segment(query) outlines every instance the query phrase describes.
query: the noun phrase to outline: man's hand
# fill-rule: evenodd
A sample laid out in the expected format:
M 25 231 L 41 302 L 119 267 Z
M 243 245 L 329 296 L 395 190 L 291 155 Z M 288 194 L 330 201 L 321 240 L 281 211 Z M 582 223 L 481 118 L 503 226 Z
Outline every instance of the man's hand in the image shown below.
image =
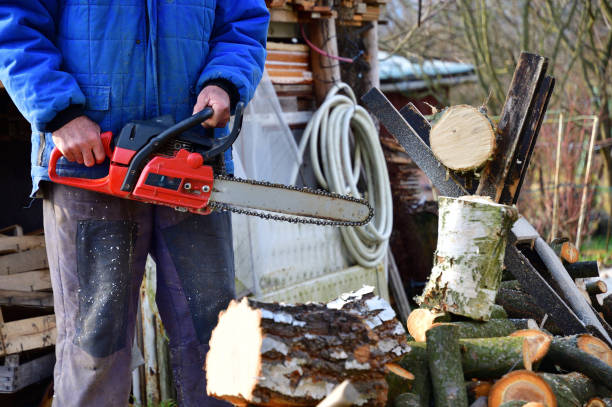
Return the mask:
M 211 128 L 215 127 L 222 128 L 226 126 L 230 119 L 230 97 L 223 89 L 217 86 L 211 85 L 204 88 L 199 94 L 193 110 L 193 115 L 201 111 L 207 107 L 211 107 L 214 112 L 213 116 L 201 125 L 206 128 Z
M 58 130 L 52 133 L 52 138 L 55 145 L 62 153 L 67 160 L 72 162 L 75 161 L 88 167 L 92 166 L 96 163 L 100 164 L 104 161 L 106 155 L 100 137 L 100 127 L 95 123 L 85 116 L 79 116 L 66 124 Z

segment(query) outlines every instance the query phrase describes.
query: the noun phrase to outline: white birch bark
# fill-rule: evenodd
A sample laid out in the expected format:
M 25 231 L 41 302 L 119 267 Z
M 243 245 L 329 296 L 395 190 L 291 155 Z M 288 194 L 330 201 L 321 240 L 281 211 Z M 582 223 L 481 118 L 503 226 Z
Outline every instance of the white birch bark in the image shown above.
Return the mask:
M 459 198 L 439 197 L 439 217 L 438 240 L 433 269 L 422 295 L 415 300 L 423 307 L 465 316 L 478 320 L 488 320 L 501 280 L 507 236 L 508 231 L 518 216 L 516 208 L 492 202 L 490 199 L 478 196 L 468 196 Z

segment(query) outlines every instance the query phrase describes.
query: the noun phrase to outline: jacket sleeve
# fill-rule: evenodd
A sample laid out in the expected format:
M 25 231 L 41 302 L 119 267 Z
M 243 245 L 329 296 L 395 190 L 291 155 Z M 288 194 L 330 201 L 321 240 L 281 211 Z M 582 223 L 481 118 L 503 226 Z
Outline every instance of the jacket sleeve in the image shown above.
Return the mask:
M 4 2 L 0 7 L 0 79 L 23 116 L 38 130 L 43 131 L 48 130 L 48 126 L 59 114 L 82 109 L 85 103 L 85 97 L 73 76 L 61 70 L 62 56 L 54 44 L 58 9 L 58 0 L 15 0 Z
M 235 86 L 240 100 L 246 103 L 251 99 L 262 76 L 266 54 L 265 48 L 269 19 L 269 14 L 264 0 L 217 0 L 214 25 L 209 43 L 210 47 L 208 58 L 197 84 L 198 92 L 207 84 L 220 80 L 229 82 Z

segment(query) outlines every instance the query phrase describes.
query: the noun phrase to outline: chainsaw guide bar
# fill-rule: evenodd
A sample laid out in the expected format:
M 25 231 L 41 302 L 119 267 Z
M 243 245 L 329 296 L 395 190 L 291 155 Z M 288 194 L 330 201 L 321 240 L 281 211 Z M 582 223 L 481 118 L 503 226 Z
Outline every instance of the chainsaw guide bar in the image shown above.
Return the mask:
M 297 187 L 219 175 L 215 175 L 212 194 L 207 207 L 216 211 L 229 211 L 234 213 L 260 217 L 264 219 L 323 226 L 362 226 L 368 223 L 372 218 L 374 213 L 373 209 L 366 200 L 315 189 Z M 283 204 L 291 201 L 295 207 L 290 208 Z M 256 194 L 257 190 L 263 192 L 259 200 Z M 277 215 L 269 211 L 284 213 L 287 215 Z M 283 203 L 283 198 L 289 200 Z M 302 204 L 302 209 L 296 208 Z

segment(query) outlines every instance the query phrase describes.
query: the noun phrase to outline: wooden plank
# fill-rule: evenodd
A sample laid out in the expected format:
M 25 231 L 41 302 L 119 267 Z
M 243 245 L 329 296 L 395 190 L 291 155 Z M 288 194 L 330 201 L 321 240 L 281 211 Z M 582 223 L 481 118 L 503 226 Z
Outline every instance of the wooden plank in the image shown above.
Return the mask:
M 515 204 L 518 200 L 523 181 L 528 170 L 530 161 L 544 117 L 545 117 L 548 104 L 554 88 L 555 80 L 551 77 L 546 77 L 537 88 L 532 108 L 529 111 L 525 125 L 519 138 L 516 152 L 507 176 L 504 182 L 505 184 L 501 197 L 501 203 L 509 205 Z
M 13 253 L 45 246 L 44 236 L 0 236 L 0 254 Z
M 410 102 L 400 110 L 400 113 L 404 118 L 428 147 L 430 144 L 429 139 L 429 135 L 431 128 L 431 124 L 413 103 Z
M 481 175 L 481 180 L 476 193 L 480 195 L 490 196 L 496 203 L 500 201 L 507 174 L 516 150 L 517 143 L 527 118 L 538 85 L 543 78 L 547 65 L 547 59 L 538 55 L 523 52 L 520 56 L 500 119 L 497 128 L 499 135 L 497 142 L 496 151 L 492 159 L 484 169 Z
M 0 287 L 5 290 L 22 291 L 37 291 L 51 289 L 51 280 L 49 270 L 44 270 L 32 271 L 7 275 L 0 275 Z
M 0 366 L 0 376 L 5 379 L 0 381 L 0 393 L 13 393 L 29 385 L 49 377 L 53 374 L 53 370 L 55 363 L 55 353 L 53 352 L 48 354 L 27 362 L 13 366 L 7 365 L 5 361 L 5 366 Z
M 7 355 L 54 345 L 56 340 L 56 332 L 55 315 L 48 315 L 39 317 L 4 323 L 0 324 L 0 335 L 2 339 L 3 346 L 0 350 L 0 355 Z
M 48 264 L 46 250 L 44 247 L 41 247 L 17 253 L 0 256 L 0 275 L 13 274 L 28 271 L 48 268 Z
M 283 51 L 298 52 L 302 52 L 309 53 L 310 49 L 307 45 L 301 44 L 291 44 L 276 42 L 267 42 L 266 47 L 267 51 Z
M 21 305 L 32 306 L 53 307 L 53 294 L 50 292 L 33 292 L 17 291 L 0 289 L 0 305 Z

